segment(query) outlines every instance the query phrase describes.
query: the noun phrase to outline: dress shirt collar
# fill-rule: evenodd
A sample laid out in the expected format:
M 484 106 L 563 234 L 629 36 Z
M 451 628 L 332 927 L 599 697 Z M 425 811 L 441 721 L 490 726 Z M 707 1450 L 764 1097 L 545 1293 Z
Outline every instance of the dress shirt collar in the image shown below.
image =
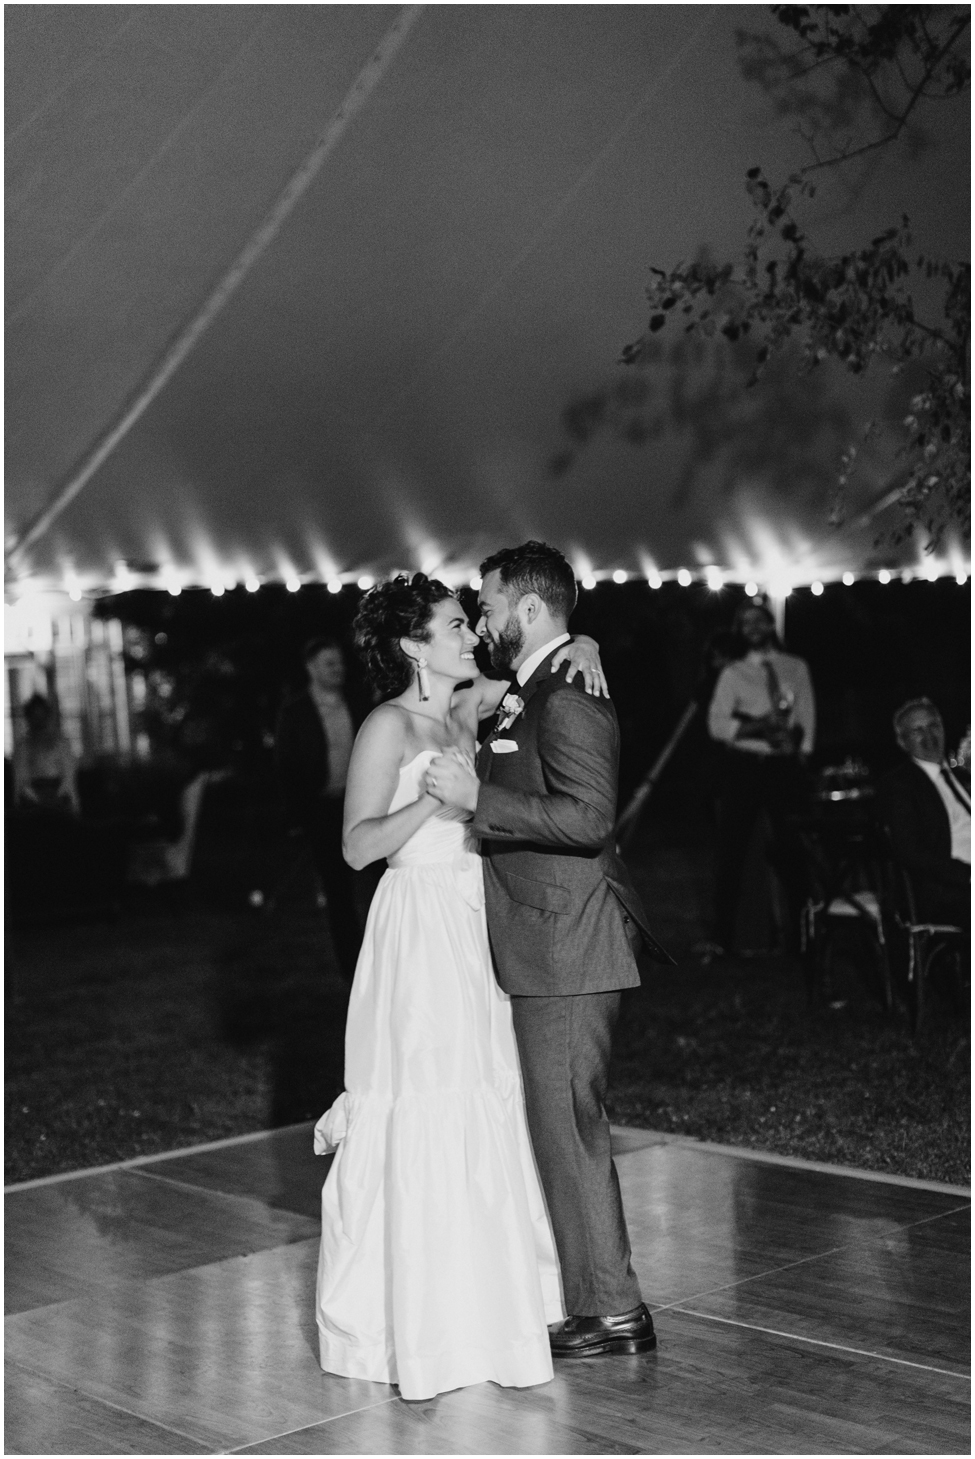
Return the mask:
M 564 632 L 544 645 L 533 653 L 518 669 L 516 675 L 519 686 L 523 687 L 547 655 L 562 644 L 570 640 L 571 634 Z

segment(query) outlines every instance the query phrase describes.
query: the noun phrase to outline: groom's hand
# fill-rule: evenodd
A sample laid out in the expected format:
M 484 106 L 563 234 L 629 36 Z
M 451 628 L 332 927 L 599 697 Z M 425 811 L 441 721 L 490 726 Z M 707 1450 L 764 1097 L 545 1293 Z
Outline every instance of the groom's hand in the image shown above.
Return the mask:
M 429 765 L 425 778 L 425 787 L 429 793 L 444 804 L 473 812 L 476 808 L 479 789 L 479 783 L 470 757 L 466 757 L 459 750 L 451 749 L 434 759 Z

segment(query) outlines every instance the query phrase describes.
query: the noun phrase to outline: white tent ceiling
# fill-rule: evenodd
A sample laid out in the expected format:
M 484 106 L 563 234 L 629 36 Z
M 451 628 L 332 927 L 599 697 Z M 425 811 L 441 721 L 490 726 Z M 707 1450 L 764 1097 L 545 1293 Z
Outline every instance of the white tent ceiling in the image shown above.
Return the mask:
M 174 376 L 19 564 L 36 581 L 110 584 L 119 562 L 159 565 L 173 582 L 273 576 L 356 576 L 404 565 L 468 572 L 484 550 L 534 534 L 560 543 L 585 570 L 666 568 L 715 562 L 747 574 L 787 568 L 799 581 L 865 562 L 877 524 L 837 535 L 827 527 L 823 503 L 837 458 L 867 408 L 843 383 L 757 398 L 702 450 L 702 408 L 643 450 L 600 440 L 559 479 L 548 471 L 568 398 L 612 375 L 621 346 L 643 328 L 642 289 L 649 265 L 736 245 L 748 216 L 741 178 L 756 161 L 780 176 L 800 160 L 800 144 L 737 69 L 735 28 L 772 25 L 763 7 L 687 5 L 433 5 L 424 8 L 399 51 L 276 238 Z M 13 5 L 5 7 L 8 187 L 7 288 L 7 534 L 14 542 L 138 393 L 173 337 L 194 315 L 321 134 L 400 11 L 383 5 Z M 944 110 L 929 149 L 913 159 L 882 159 L 864 192 L 818 226 L 823 241 L 839 245 L 910 211 L 920 247 L 967 249 L 968 116 L 963 102 Z M 866 501 L 882 491 L 892 461 L 882 442 L 861 487 Z

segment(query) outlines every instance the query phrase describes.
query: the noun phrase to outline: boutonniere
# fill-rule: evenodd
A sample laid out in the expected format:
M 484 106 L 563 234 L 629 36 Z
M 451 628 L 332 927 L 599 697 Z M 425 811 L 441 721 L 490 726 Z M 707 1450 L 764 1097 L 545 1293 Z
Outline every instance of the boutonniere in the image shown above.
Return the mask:
M 499 719 L 495 731 L 500 734 L 511 727 L 517 717 L 524 711 L 525 703 L 517 694 L 509 693 L 502 700 Z

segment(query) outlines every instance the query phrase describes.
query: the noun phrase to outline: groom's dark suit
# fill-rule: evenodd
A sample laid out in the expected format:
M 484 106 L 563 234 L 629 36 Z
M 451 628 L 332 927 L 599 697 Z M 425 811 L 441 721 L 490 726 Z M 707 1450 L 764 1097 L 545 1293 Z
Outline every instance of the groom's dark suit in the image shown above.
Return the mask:
M 639 984 L 634 951 L 642 941 L 657 960 L 672 961 L 651 935 L 640 900 L 613 846 L 619 737 L 615 711 L 609 701 L 586 695 L 580 680 L 551 674 L 549 654 L 518 692 L 526 707 L 509 728 L 491 733 L 478 757 L 479 796 L 472 829 L 481 838 L 489 933 L 500 987 L 510 994 L 525 1086 L 529 1128 L 559 1250 L 567 1312 L 579 1316 L 623 1313 L 640 1303 L 603 1105 L 612 1036 L 622 989 Z M 491 747 L 499 739 L 517 743 L 517 750 L 499 754 Z

